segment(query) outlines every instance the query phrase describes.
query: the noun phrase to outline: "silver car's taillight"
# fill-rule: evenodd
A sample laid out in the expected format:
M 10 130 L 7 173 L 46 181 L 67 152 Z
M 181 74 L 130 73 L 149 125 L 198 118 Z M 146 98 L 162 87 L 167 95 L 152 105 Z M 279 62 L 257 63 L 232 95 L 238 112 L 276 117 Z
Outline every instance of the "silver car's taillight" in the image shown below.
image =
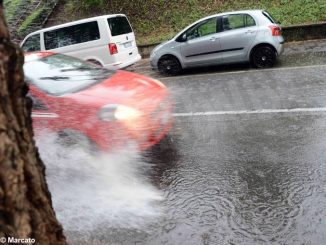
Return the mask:
M 267 26 L 271 29 L 272 33 L 272 36 L 281 36 L 281 28 L 279 26 L 273 25 L 269 25 L 271 26 Z

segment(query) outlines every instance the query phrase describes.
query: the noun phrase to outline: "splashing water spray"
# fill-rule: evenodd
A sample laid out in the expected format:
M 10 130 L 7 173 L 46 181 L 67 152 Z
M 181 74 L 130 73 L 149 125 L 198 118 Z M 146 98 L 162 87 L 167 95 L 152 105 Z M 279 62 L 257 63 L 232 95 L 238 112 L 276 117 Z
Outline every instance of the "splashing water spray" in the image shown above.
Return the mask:
M 47 134 L 46 137 L 37 137 L 36 141 L 39 148 L 40 154 L 46 166 L 47 181 L 51 192 L 54 206 L 58 219 L 63 224 L 65 231 L 73 231 L 82 234 L 91 233 L 99 227 L 134 229 L 142 229 L 162 215 L 161 203 L 163 199 L 162 193 L 151 184 L 144 173 L 150 166 L 143 158 L 139 152 L 135 150 L 135 147 L 130 146 L 122 150 L 109 153 L 93 154 L 87 153 L 81 149 L 77 148 L 71 149 L 58 144 L 55 135 Z

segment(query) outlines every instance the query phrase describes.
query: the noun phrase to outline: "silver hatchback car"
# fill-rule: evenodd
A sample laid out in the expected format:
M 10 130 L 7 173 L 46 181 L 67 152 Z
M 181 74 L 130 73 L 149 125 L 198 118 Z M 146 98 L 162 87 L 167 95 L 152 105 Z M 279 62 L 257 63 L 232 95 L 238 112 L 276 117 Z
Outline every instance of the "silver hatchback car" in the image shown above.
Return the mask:
M 244 11 L 239 11 L 216 14 L 200 19 L 183 30 L 172 39 L 157 46 L 152 52 L 150 58 L 151 66 L 164 74 L 175 75 L 180 73 L 181 69 L 204 66 L 244 62 L 249 62 L 255 67 L 260 68 L 273 67 L 277 56 L 283 52 L 283 47 L 284 39 L 281 34 L 281 28 L 265 10 L 246 10 Z

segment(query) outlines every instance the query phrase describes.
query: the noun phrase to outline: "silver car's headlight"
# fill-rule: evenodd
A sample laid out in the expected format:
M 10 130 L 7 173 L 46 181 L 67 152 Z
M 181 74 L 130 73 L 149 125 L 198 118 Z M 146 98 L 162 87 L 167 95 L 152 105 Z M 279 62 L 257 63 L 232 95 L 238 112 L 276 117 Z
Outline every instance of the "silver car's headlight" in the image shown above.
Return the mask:
M 157 53 L 157 52 L 162 46 L 162 44 L 159 44 L 159 45 L 155 47 L 152 51 L 150 55 L 150 57 L 154 57 Z
M 154 57 L 156 55 L 156 51 L 157 50 L 153 49 L 150 54 L 150 57 Z
M 132 120 L 140 117 L 142 114 L 139 110 L 134 108 L 122 105 L 113 104 L 109 104 L 102 107 L 99 112 L 99 118 L 104 121 L 108 121 L 125 120 Z

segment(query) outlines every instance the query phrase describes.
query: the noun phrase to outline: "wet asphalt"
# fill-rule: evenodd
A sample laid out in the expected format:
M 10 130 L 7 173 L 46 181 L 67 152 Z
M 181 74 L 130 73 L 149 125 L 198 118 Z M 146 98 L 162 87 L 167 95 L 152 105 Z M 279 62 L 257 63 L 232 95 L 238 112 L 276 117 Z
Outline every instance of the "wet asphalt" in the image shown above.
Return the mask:
M 326 244 L 326 212 L 325 208 L 326 198 L 326 75 L 326 66 L 294 68 L 192 76 L 163 79 L 171 90 L 176 104 L 174 128 L 169 139 L 162 143 L 154 157 L 152 162 L 162 162 L 157 165 L 159 175 L 154 176 L 165 193 L 167 210 L 167 217 L 139 244 Z
M 148 175 L 154 185 L 163 192 L 164 200 L 161 204 L 166 212 L 146 229 L 102 228 L 104 232 L 98 244 L 191 245 L 232 245 L 236 244 L 261 245 L 273 244 L 292 245 L 326 245 L 326 74 L 326 59 L 325 42 L 311 43 L 286 48 L 284 57 L 280 58 L 276 67 L 272 69 L 262 70 L 251 69 L 247 65 L 239 66 L 226 66 L 187 71 L 183 75 L 175 77 L 164 77 L 152 71 L 137 69 L 138 72 L 160 78 L 170 90 L 175 105 L 174 118 L 174 126 L 168 137 L 145 154 L 148 161 L 154 165 Z
M 145 231 L 125 232 L 115 236 L 118 244 L 205 244 L 309 244 L 318 245 L 326 244 L 326 74 L 326 56 L 324 42 L 319 42 L 312 42 L 295 44 L 286 48 L 284 57 L 281 56 L 275 69 L 257 70 L 245 66 L 218 67 L 187 71 L 181 76 L 164 78 L 157 74 L 170 90 L 175 104 L 175 118 L 174 127 L 168 138 L 149 152 L 153 167 L 152 180 L 164 193 L 165 200 L 163 204 L 166 211 L 164 217 Z

